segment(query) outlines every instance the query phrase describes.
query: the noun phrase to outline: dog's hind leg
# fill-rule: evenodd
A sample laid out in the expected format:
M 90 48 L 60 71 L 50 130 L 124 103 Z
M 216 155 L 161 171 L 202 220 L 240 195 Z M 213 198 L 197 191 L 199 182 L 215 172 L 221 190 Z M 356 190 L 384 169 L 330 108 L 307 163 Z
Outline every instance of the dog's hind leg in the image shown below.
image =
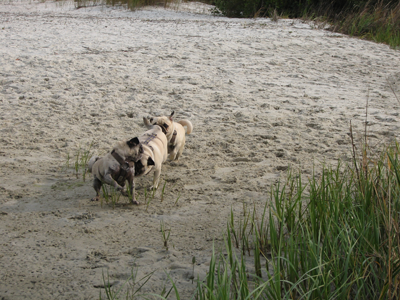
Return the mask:
M 168 157 L 170 161 L 173 161 L 177 159 L 178 152 L 178 148 L 175 144 L 175 146 L 169 145 L 168 147 L 169 157 Z
M 98 179 L 95 177 L 93 183 L 93 188 L 95 189 L 96 193 L 96 197 L 92 198 L 91 201 L 98 201 L 100 197 L 100 189 L 102 185 L 102 182 Z
M 183 143 L 179 148 L 179 150 L 175 158 L 175 160 L 178 160 L 179 158 L 182 154 L 184 149 L 185 143 Z

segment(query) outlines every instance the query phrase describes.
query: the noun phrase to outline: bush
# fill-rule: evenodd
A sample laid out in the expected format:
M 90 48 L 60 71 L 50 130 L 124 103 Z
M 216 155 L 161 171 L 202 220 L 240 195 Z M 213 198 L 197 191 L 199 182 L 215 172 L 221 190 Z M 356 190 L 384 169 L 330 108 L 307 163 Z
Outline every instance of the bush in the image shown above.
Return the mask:
M 214 4 L 226 17 L 242 17 L 247 18 L 259 15 L 264 16 L 271 16 L 271 13 L 275 10 L 280 14 L 284 14 L 291 18 L 302 17 L 306 12 L 318 10 L 325 13 L 338 14 L 344 11 L 351 12 L 362 10 L 367 4 L 370 8 L 376 5 L 390 6 L 394 2 L 387 0 L 305 0 L 300 0 L 296 1 L 290 0 L 215 0 Z
M 215 0 L 215 6 L 220 10 L 222 14 L 228 17 L 251 17 L 255 16 L 257 12 L 262 6 L 263 1 L 261 0 Z

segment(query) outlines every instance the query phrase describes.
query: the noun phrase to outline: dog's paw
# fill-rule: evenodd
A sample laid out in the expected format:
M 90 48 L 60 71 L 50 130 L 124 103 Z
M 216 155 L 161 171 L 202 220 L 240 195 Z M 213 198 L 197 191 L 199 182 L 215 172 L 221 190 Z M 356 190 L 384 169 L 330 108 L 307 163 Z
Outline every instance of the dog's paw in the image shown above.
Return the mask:
M 91 201 L 99 201 L 99 197 L 95 197 L 90 200 Z
M 140 203 L 136 200 L 132 200 L 131 203 L 135 205 L 139 205 Z
M 115 188 L 117 192 L 118 191 L 122 193 L 126 192 L 125 191 L 125 188 L 119 185 L 118 184 Z

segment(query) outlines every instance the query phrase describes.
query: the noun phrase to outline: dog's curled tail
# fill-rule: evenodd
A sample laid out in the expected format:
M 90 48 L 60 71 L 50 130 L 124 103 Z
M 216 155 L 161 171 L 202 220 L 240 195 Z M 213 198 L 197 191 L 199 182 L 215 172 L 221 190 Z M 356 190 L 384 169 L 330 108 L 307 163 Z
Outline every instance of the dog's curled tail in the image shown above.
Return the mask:
M 92 168 L 95 162 L 99 159 L 101 158 L 98 156 L 92 156 L 89 161 L 88 164 L 87 169 L 90 173 L 92 172 Z
M 191 122 L 189 120 L 183 119 L 185 120 L 181 120 L 177 122 L 182 125 L 184 128 L 186 125 L 186 134 L 190 134 L 193 130 L 193 126 Z

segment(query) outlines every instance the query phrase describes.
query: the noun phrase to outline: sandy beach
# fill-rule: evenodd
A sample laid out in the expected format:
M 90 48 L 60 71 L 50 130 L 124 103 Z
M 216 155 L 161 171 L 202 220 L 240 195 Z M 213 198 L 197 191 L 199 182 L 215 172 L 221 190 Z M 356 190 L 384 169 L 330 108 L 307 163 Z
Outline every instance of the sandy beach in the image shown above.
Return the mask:
M 366 108 L 368 99 L 367 128 L 368 142 L 372 149 L 379 150 L 400 136 L 399 104 L 391 88 L 400 96 L 400 52 L 385 45 L 346 36 L 322 29 L 318 25 L 297 20 L 233 19 L 212 15 L 208 5 L 192 3 L 169 8 L 145 8 L 134 12 L 102 6 L 76 9 L 73 2 L 31 1 L 0 2 L 0 281 L 0 299 L 98 299 L 103 285 L 102 273 L 108 274 L 111 282 L 117 287 L 122 285 L 136 268 L 140 278 L 154 272 L 142 292 L 158 294 L 171 287 L 168 275 L 175 281 L 182 299 L 189 299 L 196 287 L 191 278 L 205 278 L 214 243 L 217 252 L 221 247 L 230 211 L 240 215 L 244 206 L 261 207 L 270 199 L 270 187 L 286 176 L 288 169 L 302 173 L 305 178 L 319 172 L 322 165 L 336 165 L 339 160 L 345 163 L 351 161 L 352 151 L 349 129 L 351 121 L 356 145 L 359 149 L 365 132 Z M 84 181 L 76 177 L 72 167 L 76 153 L 91 146 L 93 154 L 101 156 L 110 151 L 117 141 L 133 138 L 146 130 L 142 118 L 149 115 L 169 115 L 173 110 L 177 120 L 188 119 L 193 123 L 193 132 L 186 136 L 186 148 L 177 162 L 167 162 L 162 166 L 161 185 L 151 202 L 145 198 L 145 191 L 151 186 L 152 175 L 135 179 L 140 205 L 129 205 L 127 197 L 121 197 L 117 207 L 90 201 L 95 194 L 90 173 Z M 168 250 L 164 245 L 160 228 L 162 222 L 169 231 Z M 192 257 L 197 260 L 193 274 Z

